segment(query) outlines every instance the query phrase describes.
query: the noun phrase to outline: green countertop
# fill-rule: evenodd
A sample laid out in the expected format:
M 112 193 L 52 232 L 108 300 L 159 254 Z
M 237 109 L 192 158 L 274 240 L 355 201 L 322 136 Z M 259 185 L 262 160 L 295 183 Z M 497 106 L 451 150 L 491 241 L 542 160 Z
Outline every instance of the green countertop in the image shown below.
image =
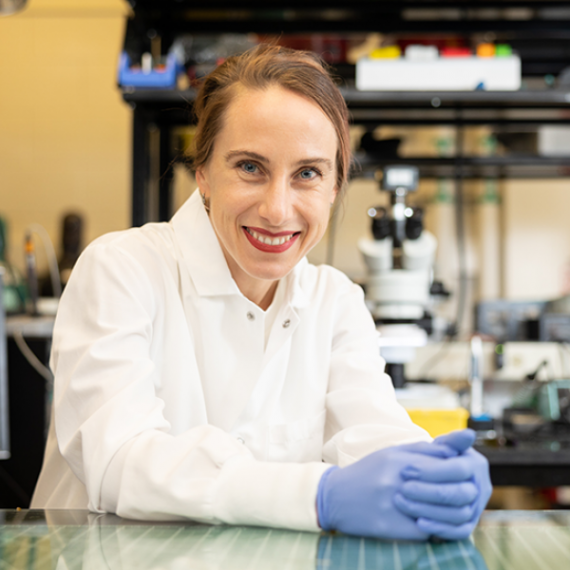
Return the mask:
M 562 570 L 570 567 L 570 511 L 489 511 L 485 513 L 471 540 L 439 543 L 414 543 L 383 541 L 328 534 L 309 533 L 250 527 L 208 526 L 189 523 L 165 523 L 129 521 L 112 515 L 97 515 L 82 511 L 0 511 L 0 570 L 80 570 L 103 569 L 172 570 L 268 570 L 272 569 L 303 570 L 410 570 L 414 569 L 435 570 Z

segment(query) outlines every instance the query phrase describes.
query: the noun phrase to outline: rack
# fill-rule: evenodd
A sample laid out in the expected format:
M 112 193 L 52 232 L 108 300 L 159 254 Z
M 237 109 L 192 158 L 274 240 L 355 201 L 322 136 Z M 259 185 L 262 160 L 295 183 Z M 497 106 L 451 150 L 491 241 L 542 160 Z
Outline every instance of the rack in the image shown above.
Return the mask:
M 151 50 L 151 38 L 161 37 L 162 54 L 166 51 L 179 33 L 197 34 L 254 32 L 267 34 L 308 33 L 342 34 L 371 32 L 419 34 L 435 33 L 472 34 L 494 33 L 510 42 L 521 55 L 523 76 L 558 74 L 570 64 L 570 2 L 498 0 L 460 1 L 354 0 L 347 9 L 345 1 L 272 1 L 271 10 L 259 10 L 256 2 L 244 0 L 236 11 L 235 3 L 228 0 L 213 0 L 199 6 L 189 0 L 129 0 L 135 13 L 127 23 L 124 50 L 131 53 Z M 340 64 L 336 70 L 345 80 L 341 90 L 350 109 L 353 122 L 371 129 L 381 125 L 455 125 L 460 132 L 469 125 L 521 126 L 527 127 L 549 124 L 566 125 L 570 123 L 570 86 L 503 92 L 359 92 L 353 86 L 354 66 Z M 195 90 L 155 90 L 126 88 L 123 97 L 133 110 L 132 199 L 132 224 L 137 226 L 151 220 L 168 220 L 172 214 L 172 164 L 178 159 L 178 151 L 172 147 L 172 130 L 178 126 L 193 124 L 192 105 L 196 94 Z M 518 155 L 485 157 L 463 156 L 460 151 L 455 157 L 409 157 L 404 160 L 418 165 L 422 176 L 450 176 L 458 180 L 468 177 L 494 176 L 505 177 L 556 177 L 570 175 L 570 156 L 551 157 Z M 387 163 L 396 163 L 403 160 L 376 156 L 361 156 L 359 173 L 365 176 Z

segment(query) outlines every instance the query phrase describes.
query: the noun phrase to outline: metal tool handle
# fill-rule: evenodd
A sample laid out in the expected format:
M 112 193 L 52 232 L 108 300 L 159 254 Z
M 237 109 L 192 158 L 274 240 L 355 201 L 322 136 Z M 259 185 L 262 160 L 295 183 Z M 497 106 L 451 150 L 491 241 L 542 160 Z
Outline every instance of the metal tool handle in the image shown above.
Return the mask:
M 9 417 L 8 392 L 7 348 L 7 344 L 4 301 L 4 269 L 0 267 L 0 460 L 10 458 Z

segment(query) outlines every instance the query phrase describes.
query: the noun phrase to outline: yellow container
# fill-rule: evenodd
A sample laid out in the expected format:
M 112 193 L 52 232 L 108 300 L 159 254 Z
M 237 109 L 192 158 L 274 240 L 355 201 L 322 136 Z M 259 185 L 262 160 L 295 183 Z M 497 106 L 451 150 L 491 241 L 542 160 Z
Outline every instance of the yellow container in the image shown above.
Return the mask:
M 376 48 L 371 52 L 369 57 L 372 59 L 397 59 L 401 57 L 401 49 L 397 46 L 385 46 L 387 47 Z
M 466 428 L 469 416 L 469 412 L 463 408 L 457 408 L 455 409 L 408 409 L 407 411 L 413 422 L 427 431 L 434 438 L 452 431 Z

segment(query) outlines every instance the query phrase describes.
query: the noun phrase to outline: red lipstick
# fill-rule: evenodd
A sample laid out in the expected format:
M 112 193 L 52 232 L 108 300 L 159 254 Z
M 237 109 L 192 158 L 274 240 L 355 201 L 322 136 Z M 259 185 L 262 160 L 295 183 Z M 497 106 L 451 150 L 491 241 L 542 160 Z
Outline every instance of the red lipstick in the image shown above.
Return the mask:
M 249 233 L 245 227 L 242 228 L 246 237 L 255 248 L 261 251 L 269 253 L 281 253 L 289 249 L 297 240 L 300 234 L 301 233 L 296 233 L 287 241 L 279 245 L 271 245 L 260 242 Z M 291 232 L 283 232 L 275 234 L 252 227 L 251 229 L 256 232 L 262 234 L 267 235 L 270 237 L 278 237 L 291 235 Z

